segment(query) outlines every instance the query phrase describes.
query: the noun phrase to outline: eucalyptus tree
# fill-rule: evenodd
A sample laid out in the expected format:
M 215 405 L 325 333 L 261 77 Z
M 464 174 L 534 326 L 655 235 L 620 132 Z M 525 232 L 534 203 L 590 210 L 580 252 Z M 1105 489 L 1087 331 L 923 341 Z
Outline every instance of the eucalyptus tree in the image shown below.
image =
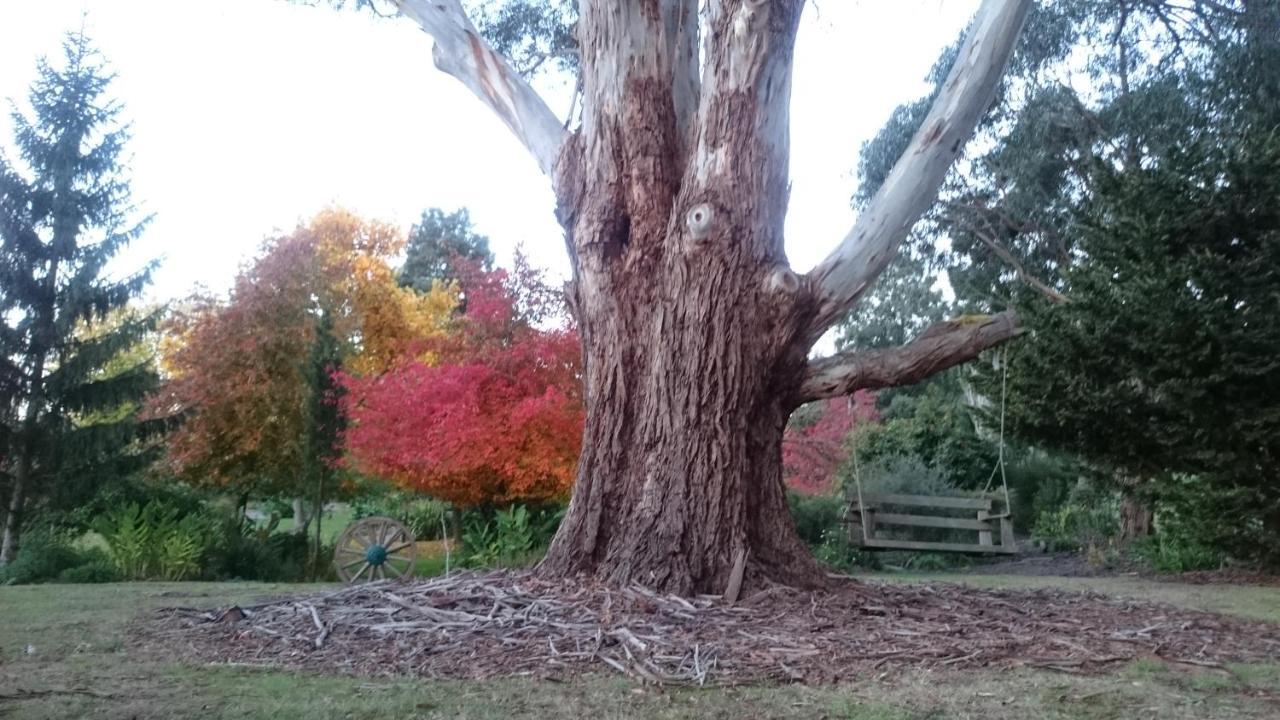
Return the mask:
M 801 404 L 862 389 L 911 383 L 965 361 L 1017 333 L 1013 313 L 934 324 L 905 345 L 809 359 L 815 342 L 861 300 L 884 272 L 988 107 L 1031 3 L 1027 0 L 985 0 L 925 120 L 856 222 L 824 261 L 805 275 L 793 271 L 784 252 L 783 227 L 789 192 L 789 121 L 793 55 L 804 0 L 595 0 L 507 3 L 511 9 L 470 17 L 460 0 L 394 0 L 395 9 L 433 37 L 435 66 L 461 81 L 513 131 L 552 184 L 574 276 L 566 292 L 583 340 L 586 423 L 577 479 L 568 512 L 540 569 L 548 575 L 590 574 L 610 583 L 636 582 L 674 592 L 738 592 L 744 582 L 818 583 L 825 577 L 792 527 L 781 478 L 781 440 L 788 416 Z M 557 117 L 496 45 L 519 54 L 521 67 L 550 58 L 578 71 L 581 105 L 570 124 Z M 540 45 L 535 25 L 542 20 L 567 30 Z

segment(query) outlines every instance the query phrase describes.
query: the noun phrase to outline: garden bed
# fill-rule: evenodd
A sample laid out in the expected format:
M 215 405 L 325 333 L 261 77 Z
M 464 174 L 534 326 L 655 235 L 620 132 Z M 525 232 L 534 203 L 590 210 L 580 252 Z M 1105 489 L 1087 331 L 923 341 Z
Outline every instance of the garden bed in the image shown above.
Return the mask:
M 653 683 L 730 684 L 765 680 L 827 683 L 897 667 L 933 668 L 1036 667 L 1087 674 L 1142 657 L 1215 668 L 1229 661 L 1270 661 L 1280 655 L 1280 626 L 1087 593 L 1052 590 L 987 590 L 948 584 L 903 585 L 840 579 L 829 592 L 811 593 L 775 586 L 729 606 L 715 597 L 677 598 L 634 587 L 622 589 L 540 580 L 525 572 L 465 573 L 414 583 L 379 582 L 250 606 L 212 610 L 170 607 L 139 627 L 134 640 L 141 651 L 188 660 L 362 675 L 473 679 L 522 676 L 557 679 L 585 672 L 614 672 Z

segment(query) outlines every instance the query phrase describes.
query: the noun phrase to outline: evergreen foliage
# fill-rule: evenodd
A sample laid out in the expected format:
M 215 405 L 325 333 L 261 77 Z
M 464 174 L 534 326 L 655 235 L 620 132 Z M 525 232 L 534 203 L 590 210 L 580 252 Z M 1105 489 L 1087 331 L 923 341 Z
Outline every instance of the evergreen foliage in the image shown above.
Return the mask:
M 420 221 L 412 227 L 407 244 L 405 262 L 398 274 L 400 285 L 422 292 L 430 291 L 434 283 L 455 281 L 459 279 L 459 264 L 473 263 L 485 270 L 491 269 L 493 261 L 487 237 L 474 231 L 468 212 L 465 207 L 448 214 L 435 207 L 423 212 Z
M 950 248 L 942 259 L 962 310 L 981 313 L 1014 306 L 1031 332 L 1010 351 L 1008 419 L 1010 432 L 1025 443 L 1081 456 L 1102 476 L 1155 498 L 1167 514 L 1213 518 L 1214 542 L 1238 558 L 1275 560 L 1280 541 L 1280 480 L 1275 473 L 1280 429 L 1280 368 L 1273 349 L 1280 346 L 1277 197 L 1280 193 L 1280 12 L 1274 2 L 1097 2 L 1062 0 L 1037 6 L 998 101 L 983 123 L 974 155 L 954 171 L 938 205 L 922 225 L 929 240 Z M 915 130 L 921 102 L 902 107 L 869 148 L 895 147 Z M 999 373 L 980 364 L 973 380 L 987 398 L 999 396 Z
M 93 486 L 140 468 L 148 459 L 135 442 L 158 426 L 137 420 L 137 403 L 156 384 L 156 370 L 145 355 L 132 362 L 120 360 L 154 328 L 155 315 L 121 312 L 148 284 L 154 264 L 117 280 L 104 272 L 109 261 L 142 233 L 149 221 L 134 208 L 122 161 L 129 128 L 119 122 L 121 107 L 106 96 L 112 77 L 86 37 L 81 34 L 66 38 L 62 68 L 41 60 L 29 97 L 32 115 L 14 111 L 16 159 L 0 156 L 0 349 L 4 352 L 0 370 L 0 441 L 4 441 L 0 465 L 8 490 L 5 541 L 0 564 L 14 558 L 25 510 L 77 484 Z

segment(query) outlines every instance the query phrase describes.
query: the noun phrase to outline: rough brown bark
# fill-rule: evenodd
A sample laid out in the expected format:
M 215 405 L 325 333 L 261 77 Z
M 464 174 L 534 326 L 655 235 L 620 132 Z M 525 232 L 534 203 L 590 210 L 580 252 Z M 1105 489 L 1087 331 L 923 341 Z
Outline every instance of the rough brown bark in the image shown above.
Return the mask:
M 580 22 L 589 116 L 562 156 L 557 186 L 575 268 L 574 299 L 584 346 L 586 430 L 573 502 L 541 570 L 553 574 L 591 573 L 617 584 L 634 581 L 677 592 L 724 592 L 737 554 L 747 553 L 746 584 L 765 578 L 810 585 L 824 576 L 792 529 L 781 478 L 781 439 L 804 361 L 804 352 L 795 342 L 806 305 L 782 252 L 787 153 L 784 121 L 789 93 L 790 52 L 801 2 L 774 2 L 768 10 L 740 5 L 736 15 L 717 7 L 707 28 L 710 57 L 691 138 L 681 134 L 681 110 L 673 100 L 671 70 L 661 64 L 635 64 L 651 50 L 635 39 L 637 23 L 661 21 L 638 4 L 628 16 L 625 3 L 587 7 Z M 732 67 L 736 23 L 756 36 L 756 52 Z M 661 33 L 640 34 L 662 44 Z
M 814 341 L 872 284 L 921 212 L 992 97 L 1030 0 L 987 0 L 925 126 L 863 217 L 834 254 L 807 278 L 792 272 L 783 249 L 783 227 L 789 191 L 789 116 L 792 56 L 803 0 L 585 0 L 579 4 L 578 40 L 581 54 L 583 109 L 580 128 L 563 135 L 549 123 L 546 105 L 478 38 L 456 0 L 397 0 L 397 5 L 436 39 L 436 65 L 456 76 L 508 123 L 545 170 L 554 156 L 553 180 L 574 274 L 568 294 L 583 340 L 586 421 L 582 455 L 571 505 L 539 572 L 551 575 L 589 574 L 614 584 L 637 582 L 674 593 L 725 593 L 737 559 L 745 557 L 744 590 L 768 581 L 815 586 L 826 576 L 793 530 L 782 481 L 781 441 L 789 414 L 812 394 L 808 352 Z M 934 372 L 1011 336 L 1011 319 L 957 343 L 963 332 L 924 338 L 935 350 L 919 359 L 921 344 L 902 349 L 913 368 Z M 840 378 L 840 393 L 871 386 L 875 378 Z M 926 373 L 902 373 L 897 382 L 909 382 Z

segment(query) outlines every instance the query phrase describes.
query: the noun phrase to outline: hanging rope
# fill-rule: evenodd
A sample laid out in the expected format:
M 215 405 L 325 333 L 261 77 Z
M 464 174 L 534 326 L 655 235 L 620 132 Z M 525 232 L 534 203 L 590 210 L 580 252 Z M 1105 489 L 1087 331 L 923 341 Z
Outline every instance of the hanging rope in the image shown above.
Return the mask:
M 856 414 L 853 436 L 852 457 L 854 469 L 854 476 L 860 515 L 860 524 L 864 545 L 868 539 L 867 528 L 867 516 L 860 479 L 860 470 L 858 458 L 858 442 L 861 430 L 861 423 L 856 422 Z M 853 414 L 854 410 L 853 396 L 851 395 L 847 400 L 850 413 Z
M 1011 512 L 1010 496 L 1008 488 L 1004 456 L 1005 450 L 1005 427 L 1007 396 L 1008 355 L 1008 345 L 1003 348 L 1000 362 L 1002 375 L 999 432 L 998 441 L 998 457 L 997 462 L 984 488 L 983 493 L 988 493 L 998 470 L 1000 475 L 1005 505 L 1005 513 Z

